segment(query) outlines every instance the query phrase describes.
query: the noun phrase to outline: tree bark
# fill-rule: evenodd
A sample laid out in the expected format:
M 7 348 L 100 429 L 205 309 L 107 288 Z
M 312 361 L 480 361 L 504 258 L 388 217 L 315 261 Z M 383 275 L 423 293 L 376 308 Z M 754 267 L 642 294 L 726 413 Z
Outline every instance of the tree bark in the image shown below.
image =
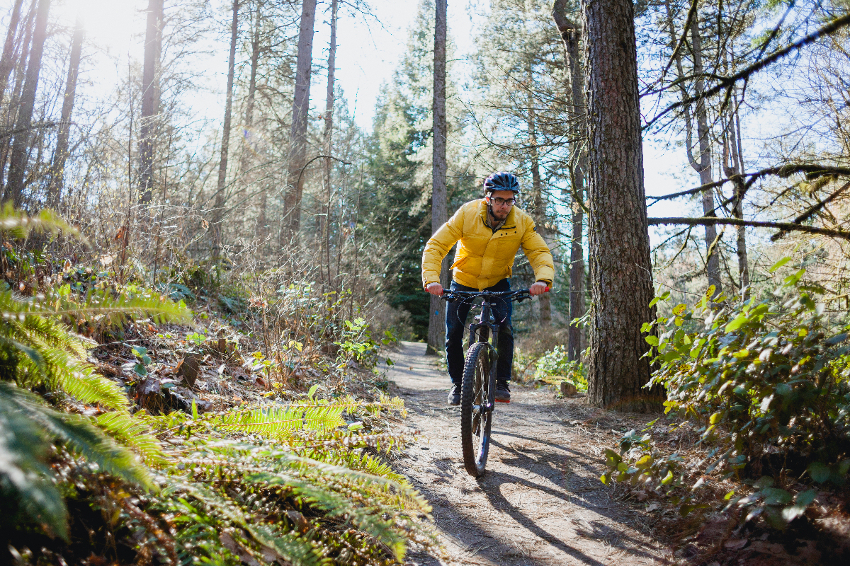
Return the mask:
M 596 406 L 635 411 L 655 410 L 660 406 L 661 392 L 642 388 L 650 380 L 650 363 L 644 355 L 648 348 L 641 330 L 641 325 L 654 319 L 654 309 L 648 306 L 654 295 L 644 188 L 633 3 L 629 0 L 582 0 L 585 37 L 584 47 L 587 64 L 587 89 L 589 160 L 589 246 L 592 311 L 590 349 L 588 369 L 588 402 Z
M 255 0 L 254 26 L 252 31 L 251 46 L 250 73 L 245 112 L 245 124 L 243 130 L 243 144 L 240 171 L 243 175 L 248 171 L 250 156 L 252 151 L 248 141 L 252 133 L 254 108 L 256 96 L 257 75 L 261 48 L 260 35 L 262 0 Z M 260 191 L 260 202 L 255 233 L 260 241 L 268 237 L 266 213 L 268 193 L 265 181 Z
M 732 213 L 734 218 L 743 221 L 743 198 L 747 190 L 742 175 L 744 170 L 743 155 L 740 139 L 740 119 L 738 111 L 737 93 L 733 89 L 732 103 L 726 112 L 727 116 L 723 138 L 723 162 L 724 174 L 732 180 L 734 192 Z M 748 301 L 750 294 L 750 281 L 746 240 L 746 226 L 737 226 L 736 250 L 738 262 L 738 272 L 741 287 L 740 291 L 742 301 Z
M 530 164 L 532 180 L 533 217 L 535 221 L 537 231 L 547 243 L 551 243 L 546 225 L 546 209 L 540 171 L 540 161 L 537 137 L 537 124 L 534 99 L 532 90 L 534 83 L 533 71 L 531 61 L 528 61 L 527 72 L 527 100 L 528 108 L 526 113 Z M 549 293 L 544 293 L 538 297 L 539 315 L 539 325 L 545 329 L 551 326 L 551 302 Z
M 337 45 L 337 34 L 338 0 L 332 0 L 331 6 L 330 39 L 328 58 L 328 68 L 324 133 L 325 148 L 326 156 L 324 160 L 324 182 L 326 193 L 326 197 L 320 221 L 320 261 L 325 263 L 327 268 L 326 281 L 329 285 L 331 281 L 331 266 L 329 232 L 329 222 L 332 188 L 331 184 L 333 139 L 333 115 L 335 99 L 335 60 Z
M 219 167 L 216 192 L 212 214 L 213 249 L 212 256 L 214 261 L 219 258 L 222 244 L 222 225 L 225 196 L 231 124 L 233 91 L 233 86 L 235 71 L 236 46 L 238 38 L 238 24 L 239 0 L 232 0 L 232 11 L 231 36 L 225 106 Z
M 147 11 L 143 75 L 142 84 L 142 105 L 139 123 L 139 186 L 140 202 L 144 204 L 150 203 L 152 199 L 153 170 L 156 123 L 158 111 L 158 71 L 161 48 L 161 30 L 163 19 L 164 0 L 149 0 Z
M 76 88 L 79 72 L 83 40 L 85 35 L 82 21 L 79 17 L 76 22 L 71 47 L 68 73 L 56 145 L 52 163 L 47 193 L 47 206 L 54 209 L 59 205 L 64 184 L 64 170 L 68 154 L 71 120 L 75 99 Z
M 697 132 L 699 148 L 699 163 L 694 163 L 691 157 L 691 163 L 699 174 L 701 185 L 713 183 L 711 151 L 706 104 L 706 98 L 700 98 L 696 104 Z M 705 226 L 705 243 L 707 254 L 706 269 L 709 286 L 715 286 L 714 296 L 720 295 L 722 288 L 720 274 L 719 247 L 716 243 L 717 235 L 715 226 Z M 702 59 L 702 40 L 700 28 L 699 12 L 695 11 L 690 29 L 691 35 L 691 46 L 693 54 L 693 71 L 696 78 L 695 83 L 695 94 L 700 97 L 705 90 L 703 77 L 704 69 Z M 713 191 L 704 191 L 702 195 L 703 212 L 706 217 L 715 215 L 715 200 Z
M 306 143 L 310 94 L 312 51 L 316 6 L 316 0 L 303 0 L 297 56 L 296 74 L 292 112 L 292 117 L 287 185 L 283 209 L 280 243 L 281 248 L 290 243 L 295 237 L 299 230 L 304 177 L 303 172 L 306 162 Z
M 0 103 L 2 103 L 8 81 L 9 76 L 14 65 L 14 60 L 15 41 L 20 20 L 21 8 L 24 0 L 16 0 L 11 12 L 9 25 L 0 62 Z
M 447 133 L 446 110 L 446 45 L 447 23 L 447 0 L 435 0 L 435 11 L 433 102 L 433 147 L 432 170 L 432 235 L 448 220 L 446 178 L 447 169 L 446 158 L 446 141 Z M 435 354 L 443 350 L 442 338 L 445 332 L 445 309 L 440 298 L 430 295 L 430 304 L 428 342 L 427 352 Z M 441 271 L 441 283 L 447 288 L 449 280 L 450 253 L 443 260 Z
M 35 15 L 34 6 L 31 5 L 26 18 L 22 26 L 23 36 L 18 45 L 13 45 L 11 57 L 7 62 L 4 49 L 4 57 L 1 63 L 9 66 L 9 74 L 17 64 L 16 80 L 5 104 L 0 104 L 0 108 L 4 109 L 2 126 L 7 129 L 14 130 L 23 82 L 24 72 L 29 53 L 29 48 L 32 35 L 33 22 Z M 0 141 L 0 190 L 5 188 L 4 180 L 7 172 L 6 168 L 14 136 L 10 135 Z M 1 195 L 5 198 L 5 191 Z M 13 33 L 10 28 L 9 33 Z M 0 99 L 0 103 L 5 102 Z
M 36 15 L 25 79 L 15 128 L 16 132 L 12 145 L 8 181 L 3 201 L 11 201 L 16 208 L 20 208 L 23 201 L 24 182 L 27 165 L 33 113 L 37 88 L 38 84 L 50 6 L 50 0 L 39 0 Z
M 712 165 L 708 123 L 704 97 L 697 100 L 696 113 L 696 122 L 699 151 L 698 160 L 693 153 L 693 118 L 689 106 L 685 106 L 683 118 L 686 136 L 686 152 L 689 164 L 700 175 L 700 185 L 712 184 Z M 690 47 L 693 57 L 693 73 L 695 80 L 695 96 L 702 96 L 705 90 L 703 77 L 702 46 L 698 11 L 693 11 L 688 30 L 691 38 Z M 706 272 L 709 285 L 714 285 L 716 296 L 722 291 L 718 250 L 718 246 L 714 243 L 717 237 L 716 228 L 712 225 L 705 227 L 704 239 L 706 251 L 710 252 L 706 262 Z M 685 75 L 682 63 L 682 57 L 676 49 L 679 42 L 675 28 L 672 8 L 670 0 L 665 0 L 666 19 L 677 72 L 677 77 L 682 100 L 688 99 L 688 93 L 685 87 Z M 715 205 L 713 190 L 701 191 L 701 197 L 704 216 L 714 215 Z
M 571 213 L 572 229 L 569 276 L 570 282 L 570 301 L 569 312 L 570 324 L 568 332 L 568 361 L 576 361 L 580 359 L 582 348 L 582 327 L 571 322 L 584 316 L 586 310 L 584 289 L 585 271 L 583 247 L 583 239 L 585 176 L 587 169 L 586 135 L 587 129 L 584 66 L 580 53 L 581 33 L 577 25 L 566 17 L 566 0 L 556 0 L 553 7 L 553 16 L 565 45 L 570 75 L 570 83 L 572 110 L 570 129 L 573 140 L 571 173 L 572 199 Z

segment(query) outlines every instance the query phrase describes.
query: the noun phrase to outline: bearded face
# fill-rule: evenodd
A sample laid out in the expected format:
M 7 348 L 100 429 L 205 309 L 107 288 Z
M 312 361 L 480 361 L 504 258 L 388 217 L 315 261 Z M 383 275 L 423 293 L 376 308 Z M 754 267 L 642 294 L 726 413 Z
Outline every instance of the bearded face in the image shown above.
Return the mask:
M 512 191 L 506 190 L 498 190 L 490 193 L 487 199 L 489 214 L 498 222 L 503 222 L 507 217 L 511 209 L 515 202 L 515 195 Z

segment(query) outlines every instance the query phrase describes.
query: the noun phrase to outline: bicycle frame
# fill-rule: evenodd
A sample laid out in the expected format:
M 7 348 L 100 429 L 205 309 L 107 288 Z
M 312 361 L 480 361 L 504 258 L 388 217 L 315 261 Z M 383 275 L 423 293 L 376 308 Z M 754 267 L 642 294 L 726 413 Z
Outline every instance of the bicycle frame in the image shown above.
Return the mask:
M 495 388 L 497 365 L 499 355 L 498 344 L 498 337 L 501 326 L 495 321 L 493 314 L 493 305 L 497 300 L 521 302 L 532 297 L 527 289 L 513 291 L 501 292 L 474 292 L 445 290 L 444 295 L 448 300 L 481 299 L 481 311 L 469 326 L 469 337 L 465 348 L 468 352 L 474 343 L 481 342 L 488 343 L 490 374 L 488 381 L 488 398 L 484 406 L 474 408 L 482 412 L 492 412 L 495 404 Z

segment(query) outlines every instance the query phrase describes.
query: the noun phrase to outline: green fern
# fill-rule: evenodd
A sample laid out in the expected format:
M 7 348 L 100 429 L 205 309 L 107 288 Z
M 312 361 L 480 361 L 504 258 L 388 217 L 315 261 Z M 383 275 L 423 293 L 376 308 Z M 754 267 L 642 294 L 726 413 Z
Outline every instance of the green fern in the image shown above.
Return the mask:
M 27 414 L 21 412 L 13 399 L 7 398 L 9 385 L 0 382 L 0 454 L 0 498 L 3 502 L 4 512 L 0 518 L 0 524 L 5 530 L 16 523 L 21 513 L 47 526 L 49 531 L 67 539 L 67 513 L 62 498 L 51 477 L 51 472 L 46 463 L 50 448 L 50 443 L 43 428 Z
M 16 501 L 29 516 L 48 525 L 53 532 L 67 538 L 66 515 L 64 504 L 51 479 L 52 473 L 45 463 L 53 438 L 61 440 L 71 449 L 104 471 L 149 489 L 154 487 L 148 469 L 140 464 L 129 450 L 117 444 L 83 416 L 58 412 L 49 408 L 36 396 L 11 384 L 0 382 L 0 430 L 0 461 L 4 464 L 0 469 L 0 482 L 5 500 Z
M 42 209 L 37 216 L 30 216 L 23 212 L 15 209 L 11 202 L 7 202 L 0 210 L 0 229 L 8 233 L 14 239 L 24 239 L 31 231 L 46 232 L 56 235 L 61 231 L 80 240 L 85 240 L 78 230 L 47 209 Z
M 265 524 L 257 524 L 254 518 L 249 516 L 240 506 L 221 493 L 206 487 L 196 482 L 191 482 L 175 476 L 169 476 L 163 480 L 169 481 L 169 486 L 162 495 L 168 497 L 178 496 L 185 506 L 191 508 L 184 498 L 191 497 L 203 504 L 205 513 L 215 518 L 223 530 L 234 527 L 244 529 L 258 544 L 269 547 L 295 566 L 317 566 L 323 562 L 318 550 L 309 539 L 299 537 L 292 533 L 285 532 L 275 525 Z
M 285 406 L 269 405 L 235 410 L 219 414 L 198 415 L 194 418 L 181 414 L 146 418 L 164 433 L 191 434 L 182 438 L 180 453 L 174 455 L 180 469 L 191 470 L 194 481 L 224 489 L 231 486 L 238 499 L 248 493 L 270 494 L 280 493 L 282 497 L 301 502 L 320 515 L 322 524 L 336 524 L 363 534 L 376 545 L 389 551 L 397 561 L 402 559 L 408 539 L 429 544 L 433 539 L 420 520 L 430 513 L 430 506 L 403 477 L 393 472 L 387 464 L 361 449 L 369 447 L 386 450 L 405 443 L 406 437 L 386 432 L 369 432 L 361 425 L 347 427 L 345 417 L 375 415 L 404 410 L 399 400 L 385 398 L 375 403 L 363 403 L 348 397 L 335 401 L 309 399 Z M 262 444 L 263 439 L 272 440 L 274 445 Z M 333 544 L 334 535 L 323 544 Z
M 124 412 L 116 411 L 111 411 L 102 414 L 95 418 L 95 424 L 107 434 L 123 445 L 133 449 L 143 460 L 147 465 L 159 467 L 168 464 L 168 459 L 162 448 L 160 441 L 152 434 L 149 426 L 142 420 Z
M 319 450 L 309 450 L 301 454 L 308 458 L 322 461 L 326 463 L 366 473 L 375 476 L 383 477 L 395 482 L 403 487 L 412 489 L 407 479 L 403 475 L 395 473 L 391 466 L 368 453 L 360 453 L 356 451 L 340 450 L 329 451 L 323 448 Z
M 398 561 L 403 557 L 406 540 L 422 530 L 416 521 L 430 512 L 430 505 L 405 481 L 401 482 L 338 465 L 299 456 L 291 452 L 268 447 L 236 442 L 221 442 L 204 446 L 183 460 L 183 464 L 198 473 L 203 473 L 206 481 L 228 481 L 233 479 L 262 486 L 285 488 L 295 497 L 322 511 L 325 517 L 340 519 L 375 538 L 392 550 Z M 384 472 L 389 469 L 373 466 L 374 471 Z

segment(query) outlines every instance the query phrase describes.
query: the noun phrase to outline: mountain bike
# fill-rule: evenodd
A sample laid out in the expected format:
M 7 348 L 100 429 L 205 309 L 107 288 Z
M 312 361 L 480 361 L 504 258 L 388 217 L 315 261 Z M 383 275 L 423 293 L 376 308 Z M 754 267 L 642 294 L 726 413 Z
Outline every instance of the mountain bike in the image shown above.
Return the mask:
M 498 357 L 498 337 L 500 325 L 494 320 L 493 307 L 496 301 L 514 301 L 519 302 L 531 298 L 530 292 L 526 289 L 504 292 L 492 292 L 488 291 L 474 292 L 451 290 L 446 289 L 441 297 L 448 300 L 473 301 L 480 298 L 480 312 L 469 326 L 469 333 L 461 387 L 461 440 L 464 463 L 467 472 L 475 478 L 483 475 L 487 461 L 493 416 L 496 384 L 496 372 Z

